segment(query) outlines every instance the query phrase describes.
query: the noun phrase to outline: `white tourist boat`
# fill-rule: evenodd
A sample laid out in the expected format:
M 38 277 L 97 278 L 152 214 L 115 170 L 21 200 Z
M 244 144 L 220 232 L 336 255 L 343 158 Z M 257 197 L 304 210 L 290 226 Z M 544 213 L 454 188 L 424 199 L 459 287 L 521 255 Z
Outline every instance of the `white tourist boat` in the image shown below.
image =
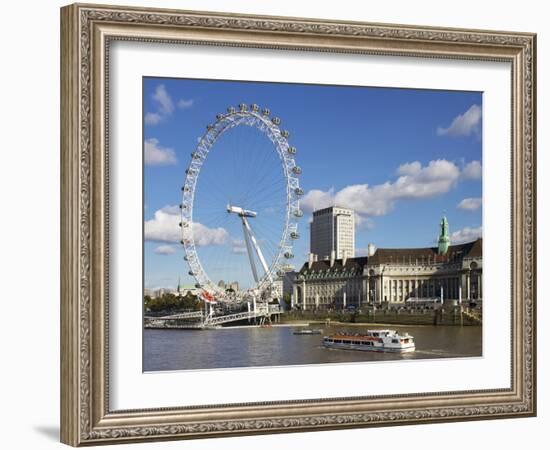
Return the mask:
M 299 329 L 301 330 L 296 330 L 292 333 L 295 335 L 317 335 L 322 334 L 322 331 L 318 329 Z
M 400 334 L 393 330 L 383 329 L 385 330 L 369 330 L 364 334 L 356 334 L 340 333 L 323 337 L 323 346 L 327 348 L 366 351 L 389 352 L 395 352 L 402 353 L 415 351 L 415 345 L 413 336 L 409 335 L 408 333 Z

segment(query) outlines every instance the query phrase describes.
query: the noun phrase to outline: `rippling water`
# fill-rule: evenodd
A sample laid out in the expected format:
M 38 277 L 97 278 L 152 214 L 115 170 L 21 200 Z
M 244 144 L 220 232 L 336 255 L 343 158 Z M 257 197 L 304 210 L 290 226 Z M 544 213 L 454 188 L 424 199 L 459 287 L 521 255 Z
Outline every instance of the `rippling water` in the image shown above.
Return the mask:
M 401 354 L 328 349 L 321 346 L 322 335 L 293 335 L 297 327 L 275 326 L 270 328 L 246 327 L 209 330 L 144 330 L 144 371 L 202 369 L 263 366 L 271 366 L 389 360 L 402 359 L 422 359 L 482 356 L 482 327 L 434 326 L 391 326 L 390 328 L 414 335 L 416 346 L 416 352 Z M 324 334 L 331 334 L 338 331 L 357 332 L 365 331 L 366 327 L 332 326 L 328 328 L 321 328 Z M 385 328 L 370 325 L 368 329 Z

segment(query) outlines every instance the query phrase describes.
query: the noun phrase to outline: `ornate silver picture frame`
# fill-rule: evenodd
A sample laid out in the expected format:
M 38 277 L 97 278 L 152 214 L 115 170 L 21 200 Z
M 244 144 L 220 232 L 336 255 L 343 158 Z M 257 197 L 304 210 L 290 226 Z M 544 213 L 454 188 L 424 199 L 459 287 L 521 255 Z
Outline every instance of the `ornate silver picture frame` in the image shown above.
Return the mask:
M 440 28 L 247 15 L 75 4 L 61 8 L 61 441 L 73 446 L 270 433 L 293 432 L 362 427 L 535 416 L 536 412 L 536 91 L 536 35 L 528 33 Z M 109 190 L 115 174 L 110 172 L 109 70 L 111 45 L 118 41 L 126 41 L 189 46 L 196 45 L 293 51 L 299 56 L 302 52 L 410 57 L 422 62 L 429 59 L 462 61 L 473 64 L 477 61 L 505 62 L 511 66 L 511 149 L 501 149 L 511 156 L 511 184 L 501 188 L 511 192 L 510 278 L 511 282 L 510 315 L 511 319 L 510 386 L 469 391 L 413 392 L 402 394 L 301 399 L 117 410 L 112 408 L 110 379 L 109 286 L 113 281 L 109 269 L 110 249 L 109 232 Z

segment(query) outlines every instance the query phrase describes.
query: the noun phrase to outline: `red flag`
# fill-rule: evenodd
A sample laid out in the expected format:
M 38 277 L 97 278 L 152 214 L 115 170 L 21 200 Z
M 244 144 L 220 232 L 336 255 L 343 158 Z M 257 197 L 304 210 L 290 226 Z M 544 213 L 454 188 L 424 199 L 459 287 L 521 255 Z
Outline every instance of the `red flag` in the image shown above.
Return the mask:
M 215 299 L 213 295 L 206 291 L 202 291 L 202 294 L 200 295 L 201 299 L 207 302 L 215 302 Z

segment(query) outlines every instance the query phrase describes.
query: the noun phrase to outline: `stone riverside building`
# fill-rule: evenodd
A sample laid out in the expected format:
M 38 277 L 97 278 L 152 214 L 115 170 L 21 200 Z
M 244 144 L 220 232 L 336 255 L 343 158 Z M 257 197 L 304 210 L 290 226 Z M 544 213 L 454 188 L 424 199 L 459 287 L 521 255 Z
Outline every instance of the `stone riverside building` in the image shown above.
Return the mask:
M 443 217 L 440 224 L 440 234 L 437 247 L 417 248 L 375 248 L 370 244 L 368 256 L 351 258 L 336 258 L 333 251 L 331 258 L 321 260 L 312 254 L 294 278 L 292 303 L 294 308 L 305 310 L 345 309 L 350 306 L 358 308 L 367 304 L 403 304 L 409 299 L 425 300 L 443 297 L 445 301 L 458 300 L 481 302 L 483 296 L 482 275 L 482 238 L 464 244 L 450 245 L 447 219 Z

